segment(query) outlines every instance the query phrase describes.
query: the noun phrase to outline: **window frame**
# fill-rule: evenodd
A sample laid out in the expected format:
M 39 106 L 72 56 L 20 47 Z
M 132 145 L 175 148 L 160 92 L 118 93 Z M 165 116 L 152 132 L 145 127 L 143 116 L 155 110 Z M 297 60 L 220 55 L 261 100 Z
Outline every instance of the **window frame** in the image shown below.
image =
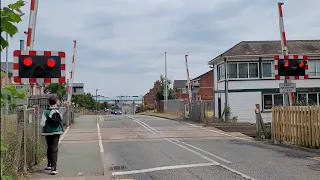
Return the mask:
M 222 64 L 217 65 L 217 79 L 218 81 L 222 81 L 225 80 L 225 68 L 224 63 L 220 63 Z
M 261 78 L 264 79 L 274 79 L 275 75 L 274 68 L 274 61 L 269 61 L 265 62 L 261 62 Z M 264 64 L 271 64 L 271 69 L 270 67 L 271 73 L 271 77 L 266 77 L 264 76 L 263 67 Z
M 308 64 L 310 64 L 310 62 L 315 62 L 315 75 L 310 75 L 310 73 L 309 71 L 309 75 L 310 77 L 319 78 L 320 76 L 320 60 L 307 60 L 309 61 Z M 310 71 L 310 67 L 309 70 Z
M 267 112 L 273 111 L 272 110 L 272 108 L 270 109 L 265 109 L 264 106 L 264 98 L 265 100 L 264 96 L 267 95 L 271 95 L 272 97 L 272 106 L 273 108 L 274 106 L 274 96 L 277 95 L 282 95 L 282 104 L 284 104 L 284 94 L 280 93 L 264 93 L 266 94 L 262 94 L 262 111 Z
M 316 94 L 317 96 L 317 104 L 315 105 L 320 105 L 320 93 L 316 92 L 300 92 L 296 94 L 296 98 L 298 101 L 298 95 L 301 94 L 306 94 L 306 101 L 308 104 L 309 106 L 309 94 Z
M 227 73 L 228 80 L 242 80 L 255 79 L 259 79 L 260 68 L 259 67 L 259 62 L 254 62 L 255 61 L 251 62 L 230 62 L 227 64 L 228 66 L 231 65 L 236 64 L 237 68 L 237 70 L 236 75 L 237 73 L 237 78 L 229 78 L 229 70 Z M 239 64 L 247 64 L 247 78 L 240 78 L 239 75 Z M 257 77 L 250 77 L 250 64 L 256 64 L 257 66 L 258 71 L 257 73 Z

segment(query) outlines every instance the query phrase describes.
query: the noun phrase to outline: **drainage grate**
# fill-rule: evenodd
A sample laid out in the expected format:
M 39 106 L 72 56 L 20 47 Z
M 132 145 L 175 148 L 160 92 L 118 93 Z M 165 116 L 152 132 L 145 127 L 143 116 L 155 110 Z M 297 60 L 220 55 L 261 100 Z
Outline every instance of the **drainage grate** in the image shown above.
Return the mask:
M 111 166 L 113 167 L 109 167 L 109 171 L 115 171 L 124 170 L 127 168 L 124 166 Z

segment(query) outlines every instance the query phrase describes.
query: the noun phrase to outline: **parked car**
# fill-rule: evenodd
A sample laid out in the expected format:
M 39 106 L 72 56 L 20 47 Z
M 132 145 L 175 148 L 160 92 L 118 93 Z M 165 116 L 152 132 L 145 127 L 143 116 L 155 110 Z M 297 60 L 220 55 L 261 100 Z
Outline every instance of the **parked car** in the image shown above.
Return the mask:
M 123 113 L 120 111 L 115 111 L 114 114 L 117 115 L 121 115 Z

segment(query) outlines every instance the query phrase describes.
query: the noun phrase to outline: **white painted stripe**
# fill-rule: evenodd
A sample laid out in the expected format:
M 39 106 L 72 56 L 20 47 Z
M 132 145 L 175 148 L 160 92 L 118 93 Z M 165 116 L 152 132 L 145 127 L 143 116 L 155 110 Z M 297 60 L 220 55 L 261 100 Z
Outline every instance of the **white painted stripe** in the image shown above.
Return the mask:
M 36 51 L 36 55 L 39 56 L 43 56 L 44 55 L 44 51 Z
M 29 84 L 29 78 L 21 78 L 21 83 L 25 83 Z
M 61 58 L 61 64 L 66 64 L 66 62 L 65 58 Z
M 37 83 L 44 83 L 44 78 L 37 78 L 36 81 L 37 79 Z
M 168 166 L 152 168 L 139 170 L 126 171 L 122 172 L 113 172 L 112 175 L 114 176 L 127 175 L 136 174 L 152 172 L 156 171 L 169 170 L 176 169 L 189 168 L 196 167 L 213 166 L 218 164 L 212 163 L 201 163 L 199 164 L 178 165 Z
M 208 161 L 217 165 L 219 165 L 219 163 L 213 160 L 208 157 L 201 154 L 200 153 L 193 150 L 187 147 L 177 143 L 167 138 L 164 139 L 174 144 L 187 150 L 199 156 Z
M 19 76 L 19 71 L 17 70 L 13 70 L 13 76 Z
M 61 142 L 64 138 L 68 132 L 70 127 L 71 126 L 68 126 L 64 133 L 60 136 L 59 143 L 61 143 Z
M 100 153 L 104 153 L 104 148 L 102 143 L 102 139 L 100 130 L 99 121 L 97 121 L 97 127 L 98 139 L 99 145 Z
M 200 151 L 207 154 L 220 160 L 226 163 L 231 164 L 231 161 L 229 161 L 221 157 L 209 152 L 194 146 L 184 142 L 182 142 L 176 139 L 171 139 L 177 142 L 185 145 Z
M 235 170 L 221 164 L 214 160 L 209 158 L 210 157 L 204 156 L 204 155 L 185 146 L 173 141 L 178 141 L 174 139 L 163 138 L 166 140 L 174 144 L 191 152 L 197 155 L 210 162 L 214 165 L 217 165 L 222 167 L 230 171 L 242 176 L 243 177 L 251 180 L 255 180 L 247 175 Z M 204 128 L 199 128 L 202 129 L 203 129 L 218 133 L 219 134 L 220 134 L 233 137 L 238 139 L 247 140 L 251 140 L 249 139 L 239 137 L 233 136 L 229 134 L 224 133 L 213 130 L 208 129 Z M 132 119 L 132 117 L 128 116 L 126 117 L 128 117 Z M 192 125 L 193 124 L 187 123 L 188 124 Z M 137 122 L 138 124 L 138 121 L 134 121 Z M 139 124 L 141 125 L 140 122 Z M 204 151 L 203 149 L 202 152 Z M 182 143 L 181 141 L 180 143 Z M 200 149 L 199 147 L 198 149 Z
M 138 121 L 134 118 L 129 116 L 125 116 L 131 119 L 133 119 L 133 121 L 137 123 L 149 131 L 155 133 L 154 131 L 143 124 Z
M 13 63 L 19 63 L 19 57 L 17 56 L 13 56 Z
M 241 176 L 247 179 L 254 180 L 253 178 L 245 174 L 235 170 L 224 165 L 220 164 L 219 166 L 220 166 L 228 170 Z
M 158 133 L 163 134 L 164 134 L 164 133 L 157 130 L 145 123 L 140 120 L 136 119 L 138 121 L 146 126 L 152 130 Z
M 153 130 L 149 128 L 139 122 L 135 120 L 133 121 L 139 124 L 143 127 L 149 131 L 153 133 L 154 133 L 156 132 L 152 131 Z
M 51 51 L 51 55 L 54 56 L 58 56 L 59 55 L 59 51 Z
M 51 83 L 58 83 L 59 82 L 59 78 L 51 78 Z
M 29 55 L 29 51 L 21 51 L 21 55 Z
M 138 119 L 128 116 L 126 116 L 132 119 L 136 122 L 138 123 L 138 121 L 140 125 L 143 124 L 144 126 L 145 127 L 146 127 L 152 131 L 157 133 L 164 134 L 164 133 L 157 130 L 145 123 Z
M 61 77 L 65 76 L 66 72 L 65 70 L 61 70 Z

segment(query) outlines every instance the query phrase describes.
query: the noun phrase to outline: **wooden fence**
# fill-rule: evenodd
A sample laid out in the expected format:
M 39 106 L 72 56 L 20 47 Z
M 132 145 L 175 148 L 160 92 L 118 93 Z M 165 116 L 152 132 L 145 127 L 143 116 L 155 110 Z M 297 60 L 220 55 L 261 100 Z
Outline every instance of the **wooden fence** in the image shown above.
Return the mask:
M 273 139 L 276 141 L 288 142 L 296 145 L 312 147 L 320 147 L 320 106 L 292 106 L 290 107 L 274 107 L 272 110 L 272 123 Z

